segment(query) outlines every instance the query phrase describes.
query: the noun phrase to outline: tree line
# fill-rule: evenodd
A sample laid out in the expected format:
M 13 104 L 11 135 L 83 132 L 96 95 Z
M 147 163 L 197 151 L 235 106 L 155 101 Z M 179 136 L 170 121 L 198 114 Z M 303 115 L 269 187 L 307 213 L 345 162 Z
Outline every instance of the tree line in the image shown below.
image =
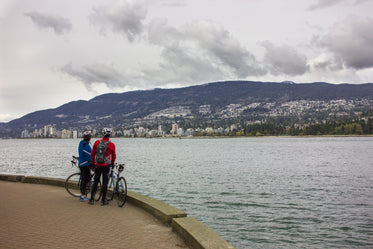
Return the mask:
M 287 126 L 269 123 L 249 125 L 245 127 L 245 129 L 236 135 L 253 136 L 266 136 L 270 135 L 274 136 L 287 135 L 293 136 L 324 135 L 373 135 L 373 118 L 362 119 L 363 118 L 358 120 L 351 119 L 336 121 L 328 121 L 321 123 L 298 126 L 293 125 Z
M 284 135 L 293 136 L 308 136 L 312 135 L 316 136 L 321 135 L 373 135 L 373 117 L 368 117 L 370 118 L 349 119 L 333 121 L 327 121 L 319 123 L 298 125 L 292 124 L 286 124 L 279 122 L 270 122 L 246 125 L 241 125 L 236 129 L 224 134 L 217 133 L 195 132 L 193 136 L 228 136 L 280 136 Z

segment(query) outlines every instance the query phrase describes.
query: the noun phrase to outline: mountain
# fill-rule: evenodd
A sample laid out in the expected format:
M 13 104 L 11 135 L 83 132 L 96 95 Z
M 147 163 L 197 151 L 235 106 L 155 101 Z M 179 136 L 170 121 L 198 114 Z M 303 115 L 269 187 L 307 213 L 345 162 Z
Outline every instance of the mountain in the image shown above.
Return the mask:
M 256 117 L 260 116 L 259 111 L 267 112 L 274 108 L 285 103 L 304 101 L 328 103 L 333 100 L 360 101 L 357 105 L 364 106 L 364 110 L 371 108 L 373 99 L 373 83 L 361 84 L 351 84 L 305 83 L 301 84 L 290 82 L 277 83 L 273 82 L 225 81 L 174 89 L 160 89 L 104 94 L 87 101 L 80 100 L 67 103 L 57 108 L 38 111 L 28 114 L 18 119 L 5 123 L 0 124 L 0 135 L 17 133 L 26 128 L 40 128 L 49 124 L 53 124 L 60 128 L 70 128 L 99 127 L 103 125 L 122 126 L 129 126 L 153 119 L 158 117 L 158 123 L 172 117 L 172 110 L 177 109 L 176 116 L 192 119 L 196 118 L 223 119 L 230 119 L 224 114 L 230 107 L 237 114 L 233 117 L 249 118 L 255 110 Z M 200 106 L 207 106 L 207 112 L 201 112 Z M 266 103 L 274 103 L 270 108 Z M 239 106 L 241 111 L 237 111 Z

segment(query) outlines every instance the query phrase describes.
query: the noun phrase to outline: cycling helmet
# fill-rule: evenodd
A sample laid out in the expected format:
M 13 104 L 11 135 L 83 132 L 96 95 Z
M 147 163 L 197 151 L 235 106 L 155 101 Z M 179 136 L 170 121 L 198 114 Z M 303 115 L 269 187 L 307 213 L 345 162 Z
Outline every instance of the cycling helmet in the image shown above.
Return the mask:
M 104 136 L 110 137 L 111 133 L 112 133 L 112 129 L 110 128 L 103 128 L 102 132 Z
M 92 135 L 91 131 L 86 131 L 84 132 L 83 133 L 83 138 L 86 139 L 90 139 Z

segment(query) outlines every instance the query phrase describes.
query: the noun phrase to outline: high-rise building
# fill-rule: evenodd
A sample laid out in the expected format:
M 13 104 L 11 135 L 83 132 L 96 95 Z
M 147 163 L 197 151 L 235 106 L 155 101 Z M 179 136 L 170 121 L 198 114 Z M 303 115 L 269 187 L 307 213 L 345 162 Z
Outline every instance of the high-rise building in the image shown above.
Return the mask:
M 30 136 L 29 135 L 29 131 L 26 129 L 22 131 L 21 134 L 21 138 L 29 138 Z
M 160 135 L 164 135 L 164 133 L 162 129 L 162 125 L 158 125 L 158 130 L 157 135 L 159 136 Z
M 178 124 L 174 123 L 173 125 L 172 123 L 172 127 L 171 134 L 177 134 L 177 132 L 179 128 Z

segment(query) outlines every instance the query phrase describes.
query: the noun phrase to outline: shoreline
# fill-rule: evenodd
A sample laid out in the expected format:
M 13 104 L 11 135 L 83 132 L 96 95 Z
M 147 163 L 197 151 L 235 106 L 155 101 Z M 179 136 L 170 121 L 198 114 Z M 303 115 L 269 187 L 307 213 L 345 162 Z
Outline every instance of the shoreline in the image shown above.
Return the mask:
M 340 138 L 347 137 L 355 137 L 357 138 L 362 137 L 360 138 L 367 137 L 373 137 L 373 134 L 358 135 L 354 134 L 356 135 L 298 135 L 294 136 L 288 135 L 277 135 L 279 136 L 274 135 L 250 136 L 180 136 L 182 137 L 174 136 L 151 137 L 111 137 L 111 139 L 214 139 L 245 138 L 320 138 L 337 137 L 335 138 L 342 137 Z M 59 140 L 79 140 L 82 138 L 0 138 L 0 140 L 37 140 L 39 139 L 44 140 L 48 139 Z M 101 137 L 92 137 L 92 139 L 101 139 Z

